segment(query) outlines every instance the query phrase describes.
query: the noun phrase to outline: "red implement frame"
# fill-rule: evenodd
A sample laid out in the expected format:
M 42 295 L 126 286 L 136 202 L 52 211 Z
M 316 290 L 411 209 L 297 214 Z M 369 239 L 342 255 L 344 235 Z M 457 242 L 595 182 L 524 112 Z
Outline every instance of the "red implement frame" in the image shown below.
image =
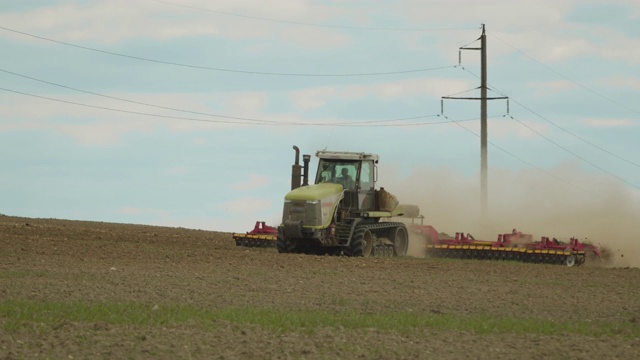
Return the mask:
M 426 239 L 426 252 L 437 256 L 490 259 L 505 259 L 549 263 L 562 263 L 570 266 L 574 264 L 581 265 L 586 261 L 586 252 L 592 251 L 597 257 L 601 258 L 600 249 L 596 246 L 584 243 L 575 238 L 571 238 L 568 243 L 561 242 L 554 238 L 541 237 L 540 241 L 533 241 L 532 234 L 525 234 L 514 229 L 509 233 L 499 234 L 496 241 L 476 240 L 472 235 L 458 232 L 452 237 L 439 233 L 432 225 L 424 225 L 412 224 L 411 228 Z
M 233 233 L 233 238 L 236 242 L 236 246 L 255 247 L 275 247 L 277 236 L 277 228 L 272 226 L 266 225 L 265 221 L 257 221 L 252 231 L 244 233 Z

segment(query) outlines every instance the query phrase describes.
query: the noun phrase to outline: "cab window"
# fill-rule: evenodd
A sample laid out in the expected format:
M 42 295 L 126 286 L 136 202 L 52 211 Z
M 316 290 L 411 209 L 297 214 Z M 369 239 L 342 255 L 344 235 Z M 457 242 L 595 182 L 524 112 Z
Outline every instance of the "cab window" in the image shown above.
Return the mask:
M 365 191 L 374 189 L 374 166 L 373 161 L 363 161 L 361 166 L 360 181 L 360 189 Z

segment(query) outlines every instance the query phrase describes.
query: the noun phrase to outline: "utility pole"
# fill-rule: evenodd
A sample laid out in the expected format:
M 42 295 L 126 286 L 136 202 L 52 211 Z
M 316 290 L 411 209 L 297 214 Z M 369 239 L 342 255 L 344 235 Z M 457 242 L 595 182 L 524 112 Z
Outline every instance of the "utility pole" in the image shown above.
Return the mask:
M 483 222 L 486 218 L 488 210 L 488 161 L 487 157 L 488 153 L 487 148 L 487 78 L 487 56 L 485 26 L 486 25 L 482 24 L 482 33 L 480 38 L 481 42 L 481 83 L 480 87 L 481 93 L 481 170 L 481 213 Z
M 480 100 L 480 108 L 481 132 L 480 136 L 481 142 L 481 192 L 480 196 L 481 208 L 481 214 L 482 220 L 485 220 L 488 214 L 488 153 L 487 148 L 488 140 L 487 107 L 487 100 L 506 99 L 508 102 L 508 97 L 488 97 L 487 92 L 488 88 L 487 83 L 487 46 L 485 29 L 485 25 L 482 23 L 482 33 L 480 37 L 480 47 L 463 47 L 459 48 L 459 66 L 461 61 L 461 50 L 479 50 L 481 53 L 481 78 L 480 91 L 481 93 L 479 98 L 473 97 L 463 97 L 443 96 L 442 99 L 465 100 Z M 445 107 L 442 104 L 442 109 Z

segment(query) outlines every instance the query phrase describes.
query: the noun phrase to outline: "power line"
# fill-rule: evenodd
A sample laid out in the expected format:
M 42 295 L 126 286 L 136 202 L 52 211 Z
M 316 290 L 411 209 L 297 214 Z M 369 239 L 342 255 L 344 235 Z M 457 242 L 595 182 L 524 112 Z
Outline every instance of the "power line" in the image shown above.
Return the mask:
M 271 123 L 275 121 L 245 118 L 232 116 L 209 113 L 199 112 L 175 108 L 159 105 L 146 103 L 122 98 L 112 96 L 98 93 L 81 89 L 36 78 L 6 70 L 0 68 L 0 72 L 2 72 L 16 76 L 39 82 L 75 91 L 92 95 L 115 100 L 146 106 L 175 111 L 207 116 L 239 120 L 243 120 L 255 122 Z
M 444 120 L 442 121 L 437 121 L 425 123 L 416 123 L 394 124 L 375 124 L 365 125 L 368 127 L 374 127 L 378 126 L 383 127 L 407 127 L 426 126 L 430 125 L 447 124 L 451 121 Z M 413 119 L 417 119 L 419 117 L 414 117 L 412 118 L 399 119 L 387 120 L 382 121 L 396 121 Z M 469 119 L 459 120 L 462 122 L 468 122 L 478 120 L 474 118 L 475 119 Z M 423 116 L 424 117 L 440 117 L 440 114 L 433 114 L 435 115 Z M 359 124 L 367 124 L 371 122 L 360 122 Z M 350 126 L 347 124 L 342 124 L 339 126 Z M 357 125 L 362 126 L 364 125 Z M 375 121 L 378 122 L 380 121 Z
M 603 95 L 588 87 L 584 85 L 555 70 L 549 66 L 527 54 L 523 51 L 511 45 L 494 34 L 492 32 L 491 35 L 504 44 L 510 47 L 532 61 L 542 66 L 548 70 L 561 77 L 567 80 L 577 86 L 589 92 L 594 95 L 620 107 L 632 112 L 636 114 L 640 114 L 640 111 L 629 107 L 610 98 Z
M 0 87 L 0 90 L 31 97 L 57 102 L 78 106 L 129 114 L 178 120 L 227 124 L 242 125 L 277 126 L 306 126 L 329 127 L 333 126 L 340 127 L 411 127 L 435 125 L 449 123 L 449 121 L 440 121 L 420 123 L 386 124 L 381 122 L 393 122 L 411 120 L 422 118 L 439 117 L 439 114 L 426 115 L 410 117 L 378 120 L 371 120 L 360 122 L 328 122 L 324 123 L 312 122 L 282 122 L 270 120 L 236 117 L 221 115 L 214 115 L 208 114 L 208 116 L 214 116 L 230 119 L 228 120 L 217 120 L 175 116 L 150 113 L 120 109 L 105 106 L 93 105 L 23 92 L 6 88 Z M 150 104 L 140 103 L 138 104 L 149 106 L 156 106 Z M 117 100 L 122 100 L 122 99 L 110 97 Z M 207 115 L 205 112 L 200 114 Z M 182 111 L 178 109 L 171 110 Z M 233 120 L 242 120 L 240 121 L 231 121 Z M 463 121 L 471 121 L 472 119 Z
M 445 95 L 447 96 L 441 96 L 444 98 L 448 98 L 456 96 L 461 94 L 471 92 L 480 89 L 480 87 L 475 87 L 477 88 L 462 91 L 451 94 Z
M 150 0 L 152 1 L 178 7 L 180 7 L 200 11 L 229 16 L 244 18 L 269 22 L 281 23 L 293 25 L 299 25 L 316 27 L 345 29 L 358 30 L 392 31 L 420 32 L 427 31 L 442 31 L 465 30 L 471 30 L 476 28 L 465 27 L 455 28 L 400 28 L 378 27 L 369 27 L 340 25 L 334 25 L 314 23 L 293 21 L 254 16 L 241 14 L 226 12 L 204 8 L 160 0 Z
M 102 106 L 86 104 L 77 102 L 53 98 L 29 93 L 19 91 L 0 87 L 0 90 L 31 97 L 57 102 L 90 108 L 112 111 L 123 113 L 138 115 L 172 119 L 215 123 L 232 124 L 255 124 L 254 122 L 244 123 L 228 120 L 213 120 L 193 118 L 182 117 L 166 115 L 146 113 L 142 112 L 119 109 Z M 274 121 L 268 125 L 277 125 L 277 122 Z M 253 119 L 242 119 L 245 120 L 253 121 Z M 267 123 L 259 123 L 262 124 L 267 125 Z M 237 120 L 241 118 L 233 118 Z
M 581 160 L 607 174 L 614 177 L 623 182 L 636 188 L 640 188 L 639 186 L 628 181 L 619 176 L 616 175 L 597 165 L 565 147 L 545 136 L 541 133 L 537 131 L 523 122 L 509 115 L 512 120 L 516 121 L 527 128 L 540 136 L 553 144 Z
M 555 127 L 565 132 L 575 138 L 593 147 L 614 157 L 625 162 L 637 167 L 640 167 L 640 164 L 634 162 L 610 151 L 568 130 L 543 116 L 514 99 L 510 97 L 511 100 L 525 109 L 535 115 L 541 119 L 546 121 Z M 473 76 L 478 77 L 478 76 L 469 70 L 463 67 L 460 67 L 464 70 L 468 72 Z M 491 90 L 499 94 L 506 95 L 500 91 L 495 90 Z
M 586 192 L 591 193 L 590 191 L 586 189 L 574 184 L 569 182 L 563 178 L 558 176 L 539 167 L 530 162 L 527 161 L 510 152 L 503 148 L 490 141 L 488 141 L 489 144 L 515 159 L 524 163 L 531 167 L 532 167 L 546 174 L 571 186 Z M 452 122 L 479 138 L 480 135 L 458 123 L 461 121 L 450 119 L 449 117 L 442 115 L 447 119 Z M 473 120 L 478 120 L 477 118 Z
M 40 36 L 8 28 L 0 26 L 0 29 L 22 35 L 50 42 L 72 47 L 104 54 L 136 60 L 174 66 L 197 69 L 223 72 L 273 76 L 315 77 L 349 77 L 372 76 L 378 76 L 402 74 L 414 73 L 440 70 L 454 67 L 454 65 L 441 66 L 437 67 L 381 72 L 355 73 L 329 73 L 325 74 L 313 73 L 297 73 L 275 72 L 266 72 L 212 67 L 172 62 L 113 52 L 66 42 Z
M 169 107 L 160 105 L 141 102 L 112 96 L 94 92 L 73 87 L 52 82 L 17 73 L 0 68 L 1 72 L 54 86 L 92 95 L 120 101 L 146 106 L 175 111 L 207 116 L 246 121 L 270 124 L 281 124 L 283 123 L 269 120 L 241 117 L 201 112 Z M 352 126 L 370 124 L 378 124 L 388 122 L 395 122 L 422 119 L 432 117 L 438 117 L 437 113 L 432 115 L 422 115 L 409 117 L 374 120 L 369 120 L 358 122 L 350 122 L 323 124 L 317 124 L 319 125 Z M 371 125 L 374 126 L 420 126 L 425 124 L 419 123 L 415 124 L 392 124 Z M 300 123 L 296 125 L 308 125 L 308 123 Z M 295 125 L 297 123 L 288 123 Z M 433 122 L 428 124 L 434 124 Z
M 627 163 L 640 168 L 640 164 L 636 163 L 632 161 L 622 157 L 610 151 L 605 149 L 598 145 L 593 143 L 574 133 L 564 128 L 552 121 L 546 118 L 534 111 L 525 106 L 516 100 L 511 99 L 516 103 L 540 118 L 548 122 L 559 129 L 593 147 L 614 157 Z

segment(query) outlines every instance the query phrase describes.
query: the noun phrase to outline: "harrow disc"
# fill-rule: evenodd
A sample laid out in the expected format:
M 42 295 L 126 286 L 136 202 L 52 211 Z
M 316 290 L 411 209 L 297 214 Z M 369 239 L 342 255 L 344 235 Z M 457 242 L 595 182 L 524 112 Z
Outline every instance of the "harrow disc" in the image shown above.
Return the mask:
M 276 235 L 262 235 L 246 234 L 234 233 L 233 238 L 235 241 L 236 246 L 251 247 L 276 247 Z

